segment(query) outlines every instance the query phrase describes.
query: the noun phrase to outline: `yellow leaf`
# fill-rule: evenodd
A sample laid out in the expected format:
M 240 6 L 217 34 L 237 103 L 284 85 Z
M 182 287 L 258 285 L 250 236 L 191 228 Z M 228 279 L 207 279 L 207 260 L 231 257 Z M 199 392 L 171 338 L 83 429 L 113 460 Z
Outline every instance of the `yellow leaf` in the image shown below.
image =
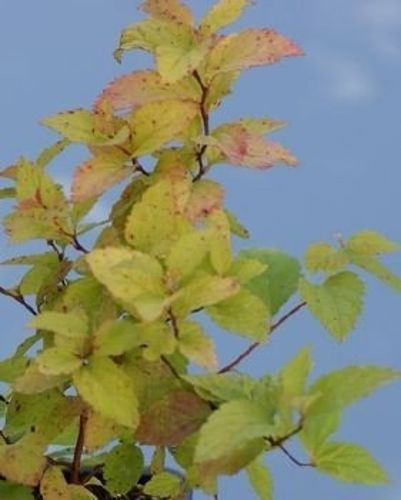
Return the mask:
M 178 0 L 145 0 L 141 6 L 142 10 L 147 13 L 156 18 L 169 20 L 190 25 L 194 24 L 192 14 L 189 8 Z
M 223 210 L 216 210 L 211 213 L 207 219 L 207 224 L 209 235 L 209 242 L 211 263 L 216 271 L 221 275 L 227 272 L 231 266 L 232 262 L 231 235 L 230 225 L 227 216 Z
M 213 340 L 205 334 L 202 328 L 198 323 L 191 321 L 186 321 L 179 324 L 179 330 L 178 345 L 180 352 L 192 362 L 198 365 L 206 368 L 210 370 L 214 370 L 217 368 L 218 364 Z
M 236 20 L 242 13 L 246 6 L 250 4 L 250 0 L 219 0 L 211 9 L 202 20 L 199 28 L 202 35 L 208 36 L 214 33 L 228 25 L 236 21 Z

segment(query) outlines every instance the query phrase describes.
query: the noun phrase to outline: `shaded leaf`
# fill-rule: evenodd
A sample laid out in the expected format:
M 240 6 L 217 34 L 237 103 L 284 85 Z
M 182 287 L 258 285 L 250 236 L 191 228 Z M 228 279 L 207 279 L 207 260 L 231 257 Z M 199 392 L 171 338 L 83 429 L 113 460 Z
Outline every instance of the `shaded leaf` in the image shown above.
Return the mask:
M 31 489 L 26 487 L 4 481 L 0 481 L 0 498 L 7 500 L 33 500 L 34 498 L 33 493 Z
M 115 495 L 121 495 L 126 493 L 135 486 L 143 473 L 144 465 L 144 458 L 141 449 L 129 442 L 125 442 L 116 446 L 107 454 L 104 465 L 103 472 L 108 491 Z
M 182 480 L 178 475 L 167 472 L 160 472 L 152 477 L 149 482 L 146 483 L 144 489 L 144 493 L 148 495 L 159 497 L 171 497 L 178 494 L 181 490 Z

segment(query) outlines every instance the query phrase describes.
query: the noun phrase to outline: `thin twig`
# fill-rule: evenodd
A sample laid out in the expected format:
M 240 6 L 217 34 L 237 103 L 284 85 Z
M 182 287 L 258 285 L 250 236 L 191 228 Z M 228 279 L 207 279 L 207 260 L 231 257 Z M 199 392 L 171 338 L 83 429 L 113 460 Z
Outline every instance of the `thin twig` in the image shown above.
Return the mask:
M 172 329 L 175 337 L 178 338 L 179 334 L 179 330 L 178 326 L 177 319 L 172 310 L 170 308 L 168 312 L 171 323 Z
M 71 236 L 72 240 L 72 244 L 74 248 L 78 251 L 80 251 L 85 254 L 88 254 L 89 252 L 80 242 L 76 234 L 72 235 Z
M 141 172 L 144 175 L 148 177 L 150 176 L 150 173 L 141 165 L 137 159 L 138 158 L 133 158 L 132 161 L 133 166 L 135 167 L 135 171 Z
M 297 434 L 302 431 L 304 423 L 304 419 L 302 415 L 296 427 L 292 430 L 283 436 L 276 437 L 270 436 L 266 439 L 272 447 L 278 447 L 286 441 L 290 439 Z
M 28 310 L 31 314 L 36 316 L 37 312 L 30 304 L 26 302 L 25 298 L 20 294 L 19 293 L 15 294 L 4 288 L 0 286 L 0 294 L 4 295 L 11 298 L 20 304 Z
M 47 240 L 47 242 L 48 246 L 52 248 L 56 254 L 59 261 L 59 262 L 63 261 L 64 257 L 64 255 L 63 251 L 59 249 L 56 245 L 54 240 Z
M 247 349 L 218 371 L 218 373 L 225 373 L 230 371 L 238 365 L 252 353 L 257 348 L 262 345 L 260 342 L 256 342 L 251 344 Z M 301 302 L 282 317 L 275 323 L 270 327 L 269 334 L 271 335 L 278 327 L 295 314 L 306 305 L 306 302 Z
M 71 483 L 74 484 L 80 484 L 80 476 L 81 460 L 84 447 L 85 439 L 85 434 L 88 417 L 86 410 L 84 410 L 80 416 L 79 426 L 79 430 L 77 439 L 74 451 L 74 455 L 72 464 Z
M 315 464 L 311 462 L 302 462 L 300 461 L 296 458 L 281 444 L 277 445 L 277 446 L 293 463 L 300 467 L 315 467 Z
M 204 136 L 210 135 L 210 123 L 209 116 L 208 112 L 206 108 L 206 102 L 208 95 L 209 88 L 204 84 L 197 70 L 192 73 L 195 79 L 198 83 L 201 89 L 202 93 L 200 105 L 200 110 L 202 119 Z M 198 173 L 196 175 L 193 179 L 194 182 L 198 181 L 204 176 L 208 169 L 208 167 L 204 163 L 204 155 L 207 149 L 207 145 L 205 143 L 200 149 L 197 153 L 196 156 L 199 167 Z

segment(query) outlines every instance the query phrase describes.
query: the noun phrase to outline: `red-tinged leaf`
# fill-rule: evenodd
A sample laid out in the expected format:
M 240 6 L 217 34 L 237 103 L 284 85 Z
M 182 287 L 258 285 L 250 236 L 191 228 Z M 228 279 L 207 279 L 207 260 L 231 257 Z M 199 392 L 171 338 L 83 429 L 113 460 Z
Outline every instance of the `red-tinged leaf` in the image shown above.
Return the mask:
M 141 7 L 143 11 L 158 19 L 172 21 L 192 25 L 193 23 L 193 19 L 191 11 L 187 6 L 182 4 L 179 0 L 146 0 L 142 3 Z
M 105 89 L 96 100 L 94 108 L 97 109 L 107 100 L 114 111 L 130 110 L 144 105 L 151 102 L 172 99 L 199 101 L 199 88 L 193 78 L 185 78 L 173 85 L 163 82 L 159 74 L 155 71 L 148 70 L 146 71 L 138 71 L 118 78 L 112 82 Z
M 193 222 L 197 222 L 206 217 L 215 210 L 222 208 L 224 196 L 224 191 L 221 185 L 220 185 L 215 182 L 208 179 L 203 179 L 196 183 L 193 187 L 186 211 L 187 217 Z
M 157 400 L 142 413 L 140 423 L 135 435 L 136 439 L 141 442 L 147 444 L 163 446 L 173 446 L 178 444 L 186 437 L 195 432 L 202 424 L 206 419 L 210 413 L 210 408 L 208 404 L 195 394 L 191 392 L 183 390 L 176 390 Z
M 0 171 L 0 177 L 4 177 L 12 180 L 16 180 L 18 169 L 17 165 L 11 165 Z
M 290 152 L 280 145 L 266 140 L 262 136 L 251 133 L 239 126 L 228 133 L 222 134 L 217 141 L 216 145 L 231 163 L 235 165 L 253 167 L 259 169 L 265 169 L 273 167 L 276 163 L 284 163 L 291 166 L 297 165 L 297 160 Z
M 97 156 L 86 162 L 75 170 L 72 188 L 72 198 L 74 202 L 82 202 L 96 197 L 102 194 L 109 188 L 127 177 L 135 171 L 133 165 L 124 165 L 124 162 L 128 159 L 126 155 L 117 149 L 108 153 L 104 153 Z
M 252 67 L 272 64 L 278 62 L 284 57 L 299 56 L 303 54 L 300 48 L 291 40 L 273 30 L 267 29 L 249 29 L 237 34 L 233 34 L 220 39 L 211 52 L 209 56 L 206 73 L 209 81 L 215 74 L 241 70 Z

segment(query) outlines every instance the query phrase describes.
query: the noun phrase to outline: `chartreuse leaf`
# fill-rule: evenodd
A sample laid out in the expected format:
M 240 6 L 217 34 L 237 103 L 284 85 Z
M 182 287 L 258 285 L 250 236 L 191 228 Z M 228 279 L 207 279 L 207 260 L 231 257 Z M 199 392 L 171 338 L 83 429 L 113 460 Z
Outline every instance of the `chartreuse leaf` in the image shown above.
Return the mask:
M 133 113 L 129 119 L 132 129 L 133 153 L 137 156 L 148 154 L 160 149 L 164 144 L 178 138 L 180 135 L 189 125 L 198 112 L 198 107 L 196 103 L 188 101 L 184 101 L 171 99 L 158 102 L 153 102 L 146 104 Z
M 231 212 L 227 210 L 225 210 L 225 212 L 228 218 L 230 225 L 231 232 L 235 235 L 241 238 L 245 239 L 249 239 L 250 235 L 249 231 L 241 224 L 236 216 Z
M 143 490 L 145 494 L 154 497 L 173 497 L 179 494 L 181 490 L 182 486 L 182 480 L 178 475 L 165 471 L 154 475 L 145 485 Z
M 83 486 L 68 484 L 65 479 L 61 468 L 53 467 L 49 467 L 45 472 L 40 484 L 40 492 L 44 500 L 59 500 L 63 499 L 68 500 L 94 500 L 96 497 L 88 490 Z
M 66 350 L 60 347 L 53 347 L 47 349 L 39 355 L 36 359 L 40 372 L 46 375 L 56 376 L 57 375 L 70 374 L 79 369 L 83 365 L 83 360 L 73 353 Z
M 217 273 L 221 275 L 225 274 L 231 266 L 232 260 L 231 235 L 230 227 L 228 219 L 224 211 L 222 210 L 214 210 L 209 216 L 206 221 L 208 229 L 208 236 L 210 251 L 210 259 L 213 266 Z
M 241 70 L 252 67 L 271 64 L 277 62 L 285 57 L 302 55 L 302 52 L 296 44 L 287 38 L 273 30 L 267 29 L 249 29 L 236 34 L 232 34 L 221 38 L 215 45 L 211 51 L 207 61 L 206 76 L 208 80 L 213 78 L 217 74 L 221 73 Z
M 348 252 L 349 258 L 350 256 L 351 263 L 357 266 L 367 272 L 371 274 L 384 283 L 389 286 L 397 292 L 401 294 L 401 278 L 393 273 L 375 257 L 355 254 Z
M 388 476 L 381 466 L 370 454 L 367 450 L 357 445 L 346 443 L 338 443 L 333 442 L 326 443 L 317 448 L 313 454 L 313 460 L 318 470 L 331 476 L 340 481 L 370 485 L 376 485 L 385 484 L 389 482 Z
M 5 481 L 0 481 L 0 498 L 11 500 L 33 500 L 34 498 L 32 489 L 12 483 Z
M 139 335 L 138 327 L 132 320 L 122 320 L 120 321 L 107 321 L 94 333 L 93 344 L 93 354 L 96 356 L 118 356 L 141 344 L 141 339 Z
M 166 256 L 173 242 L 177 240 L 180 235 L 188 231 L 189 223 L 183 219 L 182 214 L 191 188 L 189 179 L 162 179 L 148 189 L 144 194 L 140 202 L 135 204 L 127 220 L 125 231 L 125 236 L 128 243 L 138 250 L 157 255 Z M 182 198 L 178 196 L 181 192 Z
M 82 164 L 75 170 L 72 188 L 72 198 L 74 202 L 83 202 L 94 198 L 102 194 L 109 188 L 123 180 L 133 173 L 133 168 L 132 164 L 125 164 L 129 158 L 126 154 L 117 148 L 108 148 L 102 150 L 91 159 Z
M 108 247 L 103 249 L 97 249 L 88 254 L 86 259 L 94 275 L 99 282 L 106 286 L 113 296 L 133 314 L 143 320 L 150 321 L 157 319 L 163 312 L 166 298 L 162 279 L 163 271 L 157 260 L 148 255 L 124 247 Z
M 14 354 L 10 357 L 4 360 L 0 361 L 0 381 L 8 383 L 13 383 L 15 379 L 22 375 L 25 371 L 29 363 L 29 359 L 25 355 L 29 349 L 35 345 L 41 339 L 41 335 L 36 334 L 26 339 L 19 345 Z
M 161 356 L 173 354 L 177 345 L 177 341 L 171 329 L 167 326 L 165 322 L 159 321 L 138 325 L 138 337 L 140 341 L 140 345 L 144 347 L 143 356 L 147 361 L 155 361 L 159 360 Z
M 259 457 L 246 467 L 246 472 L 250 483 L 259 500 L 273 500 L 273 481 L 270 472 L 267 467 L 262 461 L 263 460 Z
M 300 265 L 296 259 L 278 250 L 260 249 L 249 249 L 240 252 L 239 257 L 254 259 L 259 261 L 267 266 L 266 270 L 246 284 L 246 288 L 262 299 L 269 309 L 272 316 L 276 314 L 279 310 L 297 290 L 300 273 Z
M 322 271 L 332 273 L 343 270 L 349 263 L 349 258 L 343 249 L 338 250 L 325 243 L 317 243 L 309 246 L 305 254 L 305 266 L 311 273 Z
M 107 454 L 104 465 L 103 471 L 104 477 L 108 491 L 115 495 L 124 495 L 136 485 L 142 474 L 144 466 L 144 458 L 141 449 L 129 442 L 123 442 L 115 447 Z
M 388 239 L 379 233 L 375 232 L 376 231 L 365 230 L 351 236 L 348 241 L 346 246 L 347 250 L 360 256 L 374 256 L 388 253 L 392 253 L 400 250 L 400 245 Z
M 142 3 L 141 7 L 143 11 L 158 19 L 164 19 L 191 25 L 193 24 L 193 19 L 191 11 L 187 6 L 183 4 L 178 0 L 146 0 Z
M 342 409 L 360 399 L 365 397 L 378 388 L 401 377 L 401 373 L 392 369 L 375 366 L 352 366 L 328 374 L 321 377 L 313 384 L 309 391 L 309 395 L 318 395 L 319 397 L 308 407 L 308 415 L 318 415 Z
M 209 249 L 208 234 L 204 231 L 200 231 L 194 229 L 183 234 L 177 241 L 172 244 L 168 255 L 166 261 L 168 276 L 174 282 L 178 282 L 184 279 L 193 273 L 193 272 L 201 263 L 207 254 Z
M 129 130 L 123 120 L 107 116 L 100 113 L 96 114 L 84 109 L 79 109 L 60 113 L 42 120 L 42 124 L 63 135 L 66 139 L 74 143 L 80 143 L 92 145 L 108 145 L 119 144 L 125 141 L 129 135 Z
M 270 313 L 266 306 L 260 298 L 243 287 L 237 294 L 217 304 L 207 308 L 207 313 L 213 320 L 217 324 L 222 328 L 232 331 L 257 342 L 261 342 L 266 341 L 270 326 Z
M 304 279 L 300 279 L 299 290 L 301 295 L 311 312 L 327 329 L 336 339 L 340 341 L 344 340 L 355 326 L 357 320 L 362 310 L 364 290 L 364 284 L 356 274 L 346 271 L 329 277 L 322 285 L 316 285 L 308 282 Z
M 201 22 L 199 30 L 201 34 L 207 36 L 212 34 L 232 23 L 241 15 L 246 6 L 250 4 L 250 0 L 219 0 L 204 17 Z
M 312 369 L 313 365 L 311 357 L 311 353 L 309 348 L 303 349 L 280 370 L 279 377 L 282 392 L 285 398 L 291 399 L 304 394 L 306 390 L 307 379 Z
M 38 329 L 51 331 L 68 338 L 81 338 L 86 336 L 88 332 L 88 318 L 84 312 L 77 310 L 76 312 L 70 313 L 64 313 L 53 311 L 46 311 L 36 316 L 29 324 L 30 327 Z
M 199 439 L 195 453 L 195 463 L 209 462 L 231 454 L 245 447 L 255 439 L 266 437 L 273 433 L 274 426 L 264 407 L 254 402 L 246 400 L 234 400 L 221 405 L 218 410 L 214 411 L 200 430 Z
M 214 276 L 205 274 L 198 277 L 194 277 L 188 284 L 180 289 L 175 295 L 173 303 L 174 313 L 181 317 L 188 315 L 192 311 L 219 303 L 239 292 L 240 286 L 238 282 L 235 278 Z
M 258 276 L 267 270 L 267 265 L 256 259 L 245 258 L 241 257 L 237 257 L 233 262 L 228 274 L 236 276 L 241 284 L 245 284 L 257 276 Z
M 107 417 L 124 426 L 132 428 L 136 428 L 139 420 L 138 409 L 138 403 L 131 378 L 119 367 L 111 360 L 107 358 L 96 357 L 89 360 L 88 365 L 73 373 L 73 380 L 77 390 L 80 395 L 94 410 Z
M 114 421 L 101 415 L 93 410 L 89 410 L 85 436 L 85 449 L 90 453 L 104 446 L 122 433 L 125 429 L 120 426 Z
M 302 430 L 299 435 L 301 441 L 310 454 L 311 454 L 323 444 L 327 441 L 329 437 L 336 432 L 341 422 L 341 411 L 332 410 L 334 411 L 314 416 L 312 415 L 308 416 L 304 421 Z
M 215 373 L 204 375 L 187 375 L 183 377 L 187 380 L 204 399 L 219 403 L 233 400 L 246 399 L 252 399 L 252 395 L 258 383 L 248 375 L 236 373 L 225 373 L 221 374 Z
M 13 383 L 13 388 L 17 391 L 23 394 L 33 394 L 40 393 L 49 389 L 60 386 L 66 382 L 66 375 L 54 376 L 45 375 L 40 371 L 38 363 L 35 361 L 31 361 L 23 373 L 17 377 Z
M 36 161 L 36 166 L 42 169 L 54 160 L 58 155 L 64 151 L 64 150 L 71 142 L 67 139 L 61 139 L 51 146 L 43 150 L 38 157 Z
M 217 357 L 213 340 L 205 334 L 200 324 L 193 321 L 186 321 L 179 324 L 178 348 L 182 354 L 192 362 L 198 365 L 206 368 L 212 370 L 217 368 Z

